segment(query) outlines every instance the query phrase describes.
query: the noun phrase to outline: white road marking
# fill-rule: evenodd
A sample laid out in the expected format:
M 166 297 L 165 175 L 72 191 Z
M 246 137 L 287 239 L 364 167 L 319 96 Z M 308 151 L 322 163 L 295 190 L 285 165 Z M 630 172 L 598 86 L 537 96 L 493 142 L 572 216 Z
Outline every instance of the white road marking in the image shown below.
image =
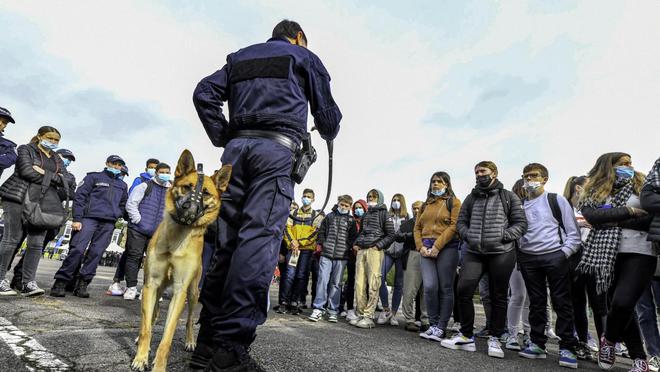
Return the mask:
M 3 317 L 0 317 L 0 339 L 6 343 L 16 355 L 27 364 L 26 368 L 31 371 L 69 371 L 70 367 L 65 363 L 60 360 L 34 339 L 30 337 L 13 325 L 10 321 Z

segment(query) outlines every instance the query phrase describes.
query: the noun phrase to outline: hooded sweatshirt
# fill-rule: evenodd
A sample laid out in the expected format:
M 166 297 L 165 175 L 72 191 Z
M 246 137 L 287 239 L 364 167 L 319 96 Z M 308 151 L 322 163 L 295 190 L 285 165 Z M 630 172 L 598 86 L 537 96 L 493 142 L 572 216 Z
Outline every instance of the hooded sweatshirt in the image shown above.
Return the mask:
M 365 214 L 368 209 L 368 206 L 366 201 L 362 199 L 360 199 L 354 203 L 352 207 L 352 215 L 355 220 L 357 224 L 357 228 L 358 232 L 360 231 L 361 227 L 361 221 L 362 217 L 359 217 L 355 215 L 355 210 L 357 205 L 359 204 L 365 212 Z
M 355 243 L 361 249 L 367 249 L 373 247 L 382 250 L 386 248 L 394 241 L 395 235 L 395 231 L 393 223 L 388 214 L 388 210 L 384 202 L 384 197 L 381 191 L 374 189 L 369 192 L 376 192 L 378 195 L 377 205 L 369 208 L 365 213 L 360 222 L 361 228 Z

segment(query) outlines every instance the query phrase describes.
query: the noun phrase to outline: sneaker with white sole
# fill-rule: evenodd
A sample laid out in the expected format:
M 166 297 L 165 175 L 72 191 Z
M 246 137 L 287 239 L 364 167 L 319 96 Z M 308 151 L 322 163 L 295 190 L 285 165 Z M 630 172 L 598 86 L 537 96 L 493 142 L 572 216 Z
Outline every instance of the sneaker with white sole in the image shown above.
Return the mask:
M 375 325 L 372 319 L 368 317 L 363 317 L 361 320 L 356 323 L 356 327 L 364 329 L 370 329 L 375 327 Z
M 600 345 L 598 355 L 598 364 L 601 369 L 607 370 L 611 369 L 614 365 L 616 360 L 616 355 L 615 344 L 607 340 L 603 336 L 600 341 Z
M 349 321 L 349 324 L 353 326 L 356 326 L 358 322 L 363 318 L 359 316 Z
M 24 285 L 23 286 L 21 293 L 22 296 L 30 297 L 42 295 L 46 292 L 38 286 L 36 281 L 31 281 Z
M 328 316 L 327 321 L 333 323 L 337 323 L 338 319 L 338 318 L 337 314 L 333 314 L 331 312 Z
M 314 309 L 312 312 L 312 313 L 308 318 L 310 321 L 317 322 L 322 319 L 323 315 L 323 311 L 319 309 Z
M 597 353 L 599 350 L 599 348 L 598 341 L 589 334 L 588 337 L 587 345 L 591 352 Z
M 123 294 L 123 298 L 126 300 L 135 300 L 135 299 L 137 296 L 137 287 L 130 287 L 126 289 L 126 290 Z
M 488 352 L 487 352 L 489 356 L 497 358 L 504 358 L 504 352 L 503 352 L 499 338 L 492 336 L 488 338 Z
M 506 341 L 505 346 L 506 349 L 516 351 L 521 351 L 521 346 L 517 335 L 509 335 Z
M 560 366 L 569 368 L 576 369 L 578 368 L 578 364 L 576 355 L 571 351 L 567 349 L 560 349 L 560 353 L 559 364 Z
M 347 312 L 346 311 L 342 311 L 339 315 L 339 317 L 344 318 L 348 317 L 347 316 Z
M 635 359 L 629 372 L 649 372 L 651 371 L 650 366 L 650 364 L 644 359 Z
M 547 359 L 547 352 L 543 349 L 542 349 L 533 342 L 529 342 L 526 348 L 518 353 L 519 356 L 524 358 L 531 359 Z
M 121 284 L 122 283 L 117 282 L 113 282 L 109 287 L 107 291 L 106 290 L 106 294 L 113 296 L 121 296 L 124 294 L 125 290 Z
M 0 296 L 16 296 L 17 292 L 10 287 L 10 283 L 8 279 L 4 279 L 0 281 Z
M 648 362 L 649 368 L 650 371 L 654 372 L 658 372 L 660 369 L 660 357 L 656 356 L 654 356 L 650 358 Z
M 390 323 L 391 327 L 392 326 L 398 327 L 399 326 L 399 322 L 396 318 L 394 314 L 390 319 L 389 323 Z
M 468 338 L 459 333 L 450 339 L 445 339 L 441 341 L 441 346 L 449 349 L 456 350 L 460 350 L 473 352 L 476 351 L 476 347 L 474 337 Z
M 438 326 L 432 325 L 434 326 L 430 326 L 428 330 L 419 334 L 420 337 L 426 339 L 435 341 L 440 342 L 444 339 L 445 335 L 444 331 L 437 327 Z
M 346 319 L 350 322 L 354 320 L 359 319 L 359 317 L 354 309 L 352 309 L 347 311 Z
M 388 311 L 382 311 L 377 319 L 376 323 L 380 325 L 383 325 L 389 322 L 392 317 L 392 313 Z

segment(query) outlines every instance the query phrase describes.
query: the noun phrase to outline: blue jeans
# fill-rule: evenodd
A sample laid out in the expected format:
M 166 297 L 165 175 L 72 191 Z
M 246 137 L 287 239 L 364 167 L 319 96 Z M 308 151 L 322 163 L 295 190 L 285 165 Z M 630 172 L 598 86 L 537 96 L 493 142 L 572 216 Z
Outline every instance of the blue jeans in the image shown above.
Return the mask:
M 284 299 L 287 304 L 297 303 L 308 283 L 308 274 L 310 270 L 311 260 L 312 262 L 313 251 L 309 250 L 302 250 L 301 249 L 297 264 L 298 265 L 294 267 L 287 264 L 287 268 L 284 292 Z M 287 252 L 285 263 L 288 263 L 291 257 L 291 251 Z
M 382 280 L 379 294 L 382 305 L 385 308 L 389 308 L 388 292 L 386 278 L 388 273 L 394 265 L 395 269 L 395 276 L 393 289 L 391 310 L 393 313 L 397 313 L 403 294 L 403 280 L 404 276 L 403 263 L 403 256 L 395 259 L 385 253 L 382 268 Z
M 340 300 L 343 272 L 348 260 L 333 260 L 326 257 L 321 257 L 319 263 L 319 273 L 316 291 L 316 296 L 313 302 L 313 308 L 323 310 L 327 302 L 328 304 L 328 313 L 337 315 Z
M 636 308 L 639 322 L 639 326 L 643 336 L 647 351 L 650 357 L 656 357 L 660 356 L 660 336 L 658 329 L 656 311 L 660 310 L 660 280 L 654 279 L 647 287 L 638 301 Z
M 424 291 L 424 297 L 429 318 L 429 323 L 445 331 L 454 306 L 454 283 L 456 270 L 459 258 L 458 247 L 458 242 L 450 242 L 441 250 L 436 258 L 421 257 L 421 265 L 422 279 Z

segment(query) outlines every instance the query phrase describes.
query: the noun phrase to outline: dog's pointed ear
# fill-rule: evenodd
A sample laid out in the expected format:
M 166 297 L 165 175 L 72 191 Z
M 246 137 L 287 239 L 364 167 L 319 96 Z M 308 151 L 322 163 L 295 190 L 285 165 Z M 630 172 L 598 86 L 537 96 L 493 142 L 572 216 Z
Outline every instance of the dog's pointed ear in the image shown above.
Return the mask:
M 227 164 L 222 166 L 222 168 L 216 171 L 213 176 L 213 181 L 216 187 L 221 195 L 227 189 L 229 181 L 231 177 L 232 169 L 231 165 Z
M 186 175 L 190 173 L 195 172 L 195 162 L 193 156 L 189 150 L 185 149 L 180 156 L 177 165 L 175 172 L 175 179 Z

